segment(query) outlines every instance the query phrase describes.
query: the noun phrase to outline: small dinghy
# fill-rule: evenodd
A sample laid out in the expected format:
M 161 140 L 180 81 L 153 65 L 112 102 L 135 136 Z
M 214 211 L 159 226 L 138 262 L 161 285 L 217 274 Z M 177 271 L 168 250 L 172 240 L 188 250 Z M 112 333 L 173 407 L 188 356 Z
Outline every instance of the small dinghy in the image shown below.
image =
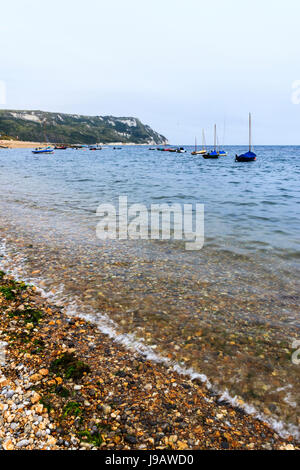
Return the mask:
M 252 153 L 252 120 L 251 113 L 249 113 L 249 151 L 244 154 L 240 155 L 236 155 L 235 160 L 237 162 L 251 162 L 256 161 L 256 155 L 253 151 Z
M 50 146 L 46 147 L 43 147 L 37 148 L 32 151 L 32 153 L 37 154 L 45 153 L 50 154 L 52 154 L 54 152 L 54 148 Z

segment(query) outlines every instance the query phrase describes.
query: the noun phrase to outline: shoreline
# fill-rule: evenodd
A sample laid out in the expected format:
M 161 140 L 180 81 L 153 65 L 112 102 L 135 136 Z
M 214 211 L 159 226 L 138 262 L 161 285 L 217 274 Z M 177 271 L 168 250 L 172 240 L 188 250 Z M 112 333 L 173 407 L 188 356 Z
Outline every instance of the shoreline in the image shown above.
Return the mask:
M 50 145 L 57 145 L 52 143 L 33 142 L 29 141 L 7 140 L 1 140 L 0 138 L 0 150 L 5 148 L 12 149 L 23 149 L 21 148 L 28 149 Z M 159 145 L 159 144 L 143 143 L 140 144 L 132 143 L 110 142 L 112 143 L 104 143 L 98 144 L 104 147 L 107 146 L 117 146 L 115 145 L 122 146 L 151 146 L 149 145 L 155 146 Z M 79 144 L 82 145 L 91 145 L 89 144 Z M 161 145 L 169 145 L 167 144 L 160 144 Z M 69 145 L 73 145 L 75 144 L 71 144 Z
M 51 304 L 39 295 L 36 288 L 14 281 L 12 277 L 0 273 L 0 341 L 7 343 L 6 364 L 1 368 L 0 389 L 0 440 L 4 449 L 92 449 L 135 450 L 171 449 L 175 450 L 208 449 L 283 449 L 297 449 L 297 443 L 292 438 L 284 439 L 266 424 L 227 402 L 221 400 L 200 381 L 187 378 L 164 365 L 151 362 L 139 354 L 133 354 L 100 332 L 97 326 L 77 317 L 66 317 L 61 308 Z

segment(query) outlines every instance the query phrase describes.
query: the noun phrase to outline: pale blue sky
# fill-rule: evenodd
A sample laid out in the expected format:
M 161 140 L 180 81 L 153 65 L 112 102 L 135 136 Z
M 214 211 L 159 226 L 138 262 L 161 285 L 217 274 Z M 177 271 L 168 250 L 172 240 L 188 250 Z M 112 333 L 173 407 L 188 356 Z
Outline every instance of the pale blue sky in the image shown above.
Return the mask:
M 135 116 L 167 136 L 172 143 L 192 143 L 196 133 L 200 141 L 202 126 L 207 130 L 207 140 L 212 141 L 212 125 L 217 122 L 221 141 L 225 122 L 225 144 L 247 144 L 247 119 L 249 110 L 253 112 L 254 144 L 300 144 L 300 107 L 291 103 L 292 83 L 300 77 L 300 1 L 296 0 L 136 0 L 11 0 L 1 4 L 0 41 L 1 46 L 0 79 L 6 81 L 7 103 L 0 108 L 19 109 L 36 109 L 85 114 Z

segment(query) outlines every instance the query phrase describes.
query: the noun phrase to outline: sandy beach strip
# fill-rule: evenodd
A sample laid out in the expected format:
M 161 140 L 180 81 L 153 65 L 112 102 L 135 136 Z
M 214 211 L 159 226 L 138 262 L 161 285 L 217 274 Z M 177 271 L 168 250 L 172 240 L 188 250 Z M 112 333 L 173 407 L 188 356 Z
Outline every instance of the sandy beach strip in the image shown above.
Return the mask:
M 283 439 L 267 425 L 217 397 L 200 382 L 180 375 L 161 364 L 155 364 L 123 348 L 101 333 L 96 326 L 77 317 L 67 317 L 60 307 L 50 304 L 38 294 L 34 287 L 29 287 L 0 272 L 0 339 L 1 343 L 0 398 L 0 447 L 5 450 L 24 449 L 43 449 L 47 450 L 68 449 L 144 450 L 163 449 L 179 450 L 202 449 L 271 449 L 293 450 L 299 448 L 292 438 Z
M 38 142 L 23 141 L 13 140 L 0 140 L 0 150 L 6 147 L 12 149 L 16 149 L 21 148 L 19 149 L 26 148 L 24 149 L 28 148 L 29 149 L 38 147 L 46 145 L 49 145 Z

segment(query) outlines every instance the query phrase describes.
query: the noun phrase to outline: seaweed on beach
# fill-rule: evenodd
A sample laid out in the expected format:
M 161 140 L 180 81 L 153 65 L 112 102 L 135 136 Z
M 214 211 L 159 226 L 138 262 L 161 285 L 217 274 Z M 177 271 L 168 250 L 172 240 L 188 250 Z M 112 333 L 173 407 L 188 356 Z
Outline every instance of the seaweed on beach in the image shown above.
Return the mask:
M 40 310 L 29 307 L 22 309 L 19 308 L 8 315 L 11 317 L 19 317 L 19 319 L 23 319 L 24 323 L 27 324 L 32 324 L 35 326 L 38 324 L 41 319 L 43 315 L 41 311 Z
M 63 412 L 63 416 L 65 417 L 69 415 L 78 417 L 79 416 L 82 414 L 82 410 L 81 405 L 77 402 L 69 401 L 65 406 Z
M 77 380 L 82 378 L 84 374 L 90 373 L 90 367 L 82 361 L 78 360 L 74 353 L 65 352 L 67 353 L 62 354 L 59 358 L 52 361 L 50 366 L 50 370 L 55 373 L 63 373 L 67 379 L 72 379 Z

